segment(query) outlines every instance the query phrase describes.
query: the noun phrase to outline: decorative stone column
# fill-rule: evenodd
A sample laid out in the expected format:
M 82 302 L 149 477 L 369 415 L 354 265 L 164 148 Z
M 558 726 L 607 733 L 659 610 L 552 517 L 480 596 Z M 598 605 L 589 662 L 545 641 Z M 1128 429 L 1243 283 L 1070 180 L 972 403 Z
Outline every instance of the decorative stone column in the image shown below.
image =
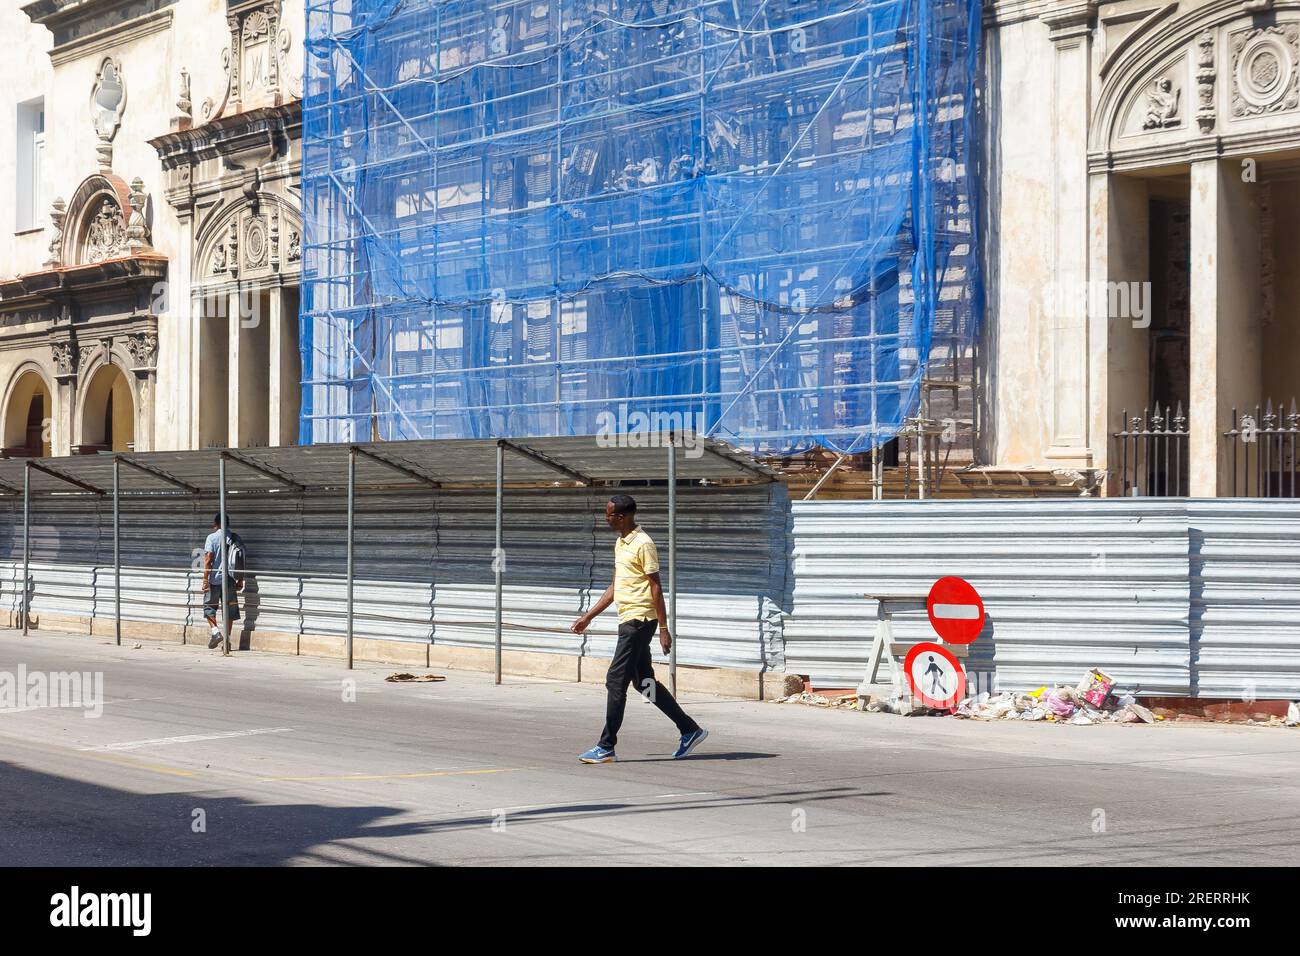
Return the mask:
M 158 349 L 158 335 L 152 331 L 129 334 L 125 342 L 130 361 L 130 370 L 137 380 L 138 406 L 136 410 L 135 437 L 134 447 L 136 451 L 144 452 L 154 450 L 155 397 Z
M 1051 220 L 1054 224 L 1052 260 L 1053 288 L 1049 308 L 1049 446 L 1044 456 L 1066 467 L 1092 467 L 1094 456 L 1090 433 L 1089 338 L 1087 301 L 1089 244 L 1087 147 L 1088 142 L 1091 30 L 1096 11 L 1096 3 L 1084 0 L 1055 8 L 1042 16 L 1054 46 L 1052 72 L 1045 85 L 1053 106 L 1053 125 L 1044 138 L 1051 148 L 1043 160 L 1051 166 L 1053 180 Z
M 76 342 L 71 337 L 51 342 L 57 395 L 57 410 L 52 410 L 51 455 L 64 456 L 71 454 L 72 434 L 72 417 L 77 398 L 77 389 L 79 358 Z

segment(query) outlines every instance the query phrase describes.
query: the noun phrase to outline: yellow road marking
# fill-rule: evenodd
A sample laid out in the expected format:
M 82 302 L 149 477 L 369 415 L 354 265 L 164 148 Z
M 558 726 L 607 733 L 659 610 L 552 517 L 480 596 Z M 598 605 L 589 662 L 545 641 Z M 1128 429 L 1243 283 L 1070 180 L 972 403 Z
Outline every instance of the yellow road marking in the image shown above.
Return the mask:
M 529 768 L 493 768 L 491 769 L 477 769 L 417 772 L 410 773 L 350 775 L 271 777 L 260 778 L 259 782 L 309 782 L 332 781 L 363 781 L 393 779 L 408 779 L 462 775 L 489 774 L 521 771 Z
M 112 763 L 129 768 L 152 771 L 161 774 L 184 777 L 192 777 L 197 774 L 192 771 L 187 771 L 160 765 L 144 764 L 129 759 L 100 754 L 78 753 L 78 756 Z
M 167 766 L 143 763 L 130 758 L 122 757 L 112 754 L 80 751 L 66 746 L 52 743 L 23 740 L 5 735 L 0 738 L 0 744 L 21 746 L 48 753 L 58 752 L 68 756 L 111 763 L 132 769 L 149 771 L 170 776 L 189 777 L 196 776 L 196 772 Z

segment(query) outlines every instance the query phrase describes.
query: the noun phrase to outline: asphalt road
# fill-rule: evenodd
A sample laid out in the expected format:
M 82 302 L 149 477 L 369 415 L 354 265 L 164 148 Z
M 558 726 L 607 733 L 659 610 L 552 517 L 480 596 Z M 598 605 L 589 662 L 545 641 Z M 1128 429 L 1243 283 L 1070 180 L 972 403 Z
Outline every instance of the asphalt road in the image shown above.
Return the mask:
M 615 765 L 581 766 L 575 755 L 595 743 L 603 715 L 603 687 L 514 678 L 495 688 L 489 675 L 448 671 L 445 683 L 396 684 L 383 681 L 397 667 L 365 665 L 350 673 L 335 661 L 241 653 L 227 660 L 215 652 L 172 645 L 114 646 L 98 638 L 0 631 L 0 672 L 101 671 L 105 702 L 97 719 L 70 708 L 0 709 L 0 865 L 638 864 L 837 864 L 1240 865 L 1300 863 L 1300 731 L 1241 726 L 1181 725 L 1081 727 L 897 717 L 686 695 L 682 703 L 712 734 L 695 756 L 673 762 L 674 729 L 652 706 L 631 699 Z

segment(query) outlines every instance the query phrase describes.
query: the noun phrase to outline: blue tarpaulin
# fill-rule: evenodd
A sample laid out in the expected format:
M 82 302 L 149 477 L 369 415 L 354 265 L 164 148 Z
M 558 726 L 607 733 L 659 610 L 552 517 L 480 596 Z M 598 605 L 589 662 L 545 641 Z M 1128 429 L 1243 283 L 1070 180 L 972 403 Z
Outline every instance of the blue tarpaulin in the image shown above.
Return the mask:
M 920 380 L 936 342 L 966 346 L 974 340 L 980 310 L 973 105 L 980 29 L 979 0 L 308 0 L 303 175 L 305 234 L 301 343 L 304 374 L 300 441 L 597 434 L 659 424 L 697 429 L 757 453 L 782 454 L 817 445 L 858 452 L 888 440 L 917 405 Z

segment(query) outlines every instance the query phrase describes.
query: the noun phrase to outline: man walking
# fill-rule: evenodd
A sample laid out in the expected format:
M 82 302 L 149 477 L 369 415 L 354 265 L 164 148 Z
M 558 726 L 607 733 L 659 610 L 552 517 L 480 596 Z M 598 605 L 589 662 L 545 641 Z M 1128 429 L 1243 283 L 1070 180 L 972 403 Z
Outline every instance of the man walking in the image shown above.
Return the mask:
M 673 759 L 687 757 L 707 736 L 707 732 L 686 715 L 667 689 L 655 680 L 649 643 L 658 628 L 663 653 L 668 654 L 672 645 L 660 578 L 657 551 L 651 538 L 636 524 L 636 502 L 629 495 L 614 495 L 605 506 L 605 521 L 616 534 L 614 580 L 594 606 L 574 622 L 570 630 L 581 635 L 598 615 L 616 601 L 620 620 L 616 649 L 607 674 L 607 710 L 605 726 L 598 744 L 578 757 L 584 764 L 613 762 L 618 731 L 623 720 L 629 682 L 649 697 L 656 707 L 676 724 L 681 739 Z
M 209 649 L 214 649 L 221 644 L 225 635 L 217 619 L 220 613 L 223 590 L 222 575 L 227 565 L 236 570 L 242 565 L 236 552 L 242 552 L 243 543 L 241 538 L 227 526 L 226 562 L 223 563 L 221 517 L 219 513 L 213 517 L 213 529 L 205 540 L 203 566 L 204 615 L 210 627 Z M 229 621 L 233 623 L 240 618 L 237 593 L 245 585 L 242 576 L 232 571 L 229 576 Z

